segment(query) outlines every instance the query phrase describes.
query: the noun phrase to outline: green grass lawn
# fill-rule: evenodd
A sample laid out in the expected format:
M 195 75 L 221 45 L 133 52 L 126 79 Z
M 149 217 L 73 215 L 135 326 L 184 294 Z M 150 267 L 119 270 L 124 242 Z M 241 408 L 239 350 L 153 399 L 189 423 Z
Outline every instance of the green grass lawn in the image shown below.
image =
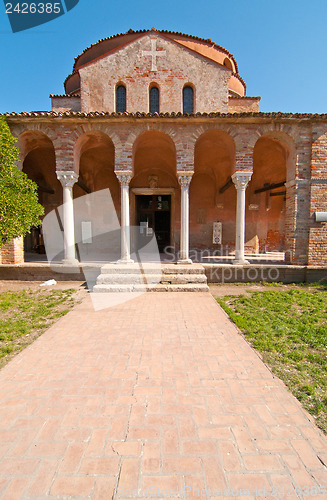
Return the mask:
M 4 365 L 13 355 L 31 343 L 59 318 L 67 313 L 73 306 L 75 302 L 73 295 L 75 290 L 69 289 L 67 290 L 24 290 L 15 292 L 11 291 L 0 293 L 0 367 Z
M 252 346 L 260 352 L 264 360 L 278 377 L 283 380 L 290 390 L 301 402 L 306 410 L 315 417 L 318 426 L 327 434 L 327 289 L 324 285 L 310 286 L 301 286 L 293 285 L 290 290 L 279 287 L 274 290 L 252 292 L 237 296 L 229 295 L 222 298 L 216 298 L 218 302 L 244 334 Z

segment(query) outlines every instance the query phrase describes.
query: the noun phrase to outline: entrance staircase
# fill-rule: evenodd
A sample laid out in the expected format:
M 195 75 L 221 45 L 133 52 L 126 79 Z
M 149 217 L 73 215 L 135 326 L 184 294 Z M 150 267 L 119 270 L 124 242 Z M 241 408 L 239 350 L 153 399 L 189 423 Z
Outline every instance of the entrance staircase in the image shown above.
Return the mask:
M 169 264 L 162 263 L 124 264 L 107 264 L 101 268 L 101 273 L 97 279 L 96 284 L 93 288 L 93 292 L 99 293 L 104 292 L 110 293 L 115 292 L 205 292 L 209 291 L 204 267 L 199 264 L 192 264 L 182 265 L 169 263 Z

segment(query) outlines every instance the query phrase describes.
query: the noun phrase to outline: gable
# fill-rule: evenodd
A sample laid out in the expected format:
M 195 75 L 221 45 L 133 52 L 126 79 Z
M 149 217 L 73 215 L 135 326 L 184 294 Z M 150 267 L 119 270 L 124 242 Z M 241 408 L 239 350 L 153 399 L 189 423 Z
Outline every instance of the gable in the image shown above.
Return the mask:
M 231 71 L 206 57 L 191 50 L 159 34 L 152 32 L 142 36 L 131 42 L 79 68 L 81 80 L 81 93 L 82 111 L 115 111 L 115 91 L 117 84 L 125 84 L 127 92 L 127 111 L 132 112 L 148 112 L 148 99 L 149 87 L 153 84 L 158 85 L 160 92 L 160 112 L 182 112 L 182 90 L 186 83 L 192 85 L 195 91 L 195 112 L 219 111 L 228 112 L 228 82 L 231 76 Z

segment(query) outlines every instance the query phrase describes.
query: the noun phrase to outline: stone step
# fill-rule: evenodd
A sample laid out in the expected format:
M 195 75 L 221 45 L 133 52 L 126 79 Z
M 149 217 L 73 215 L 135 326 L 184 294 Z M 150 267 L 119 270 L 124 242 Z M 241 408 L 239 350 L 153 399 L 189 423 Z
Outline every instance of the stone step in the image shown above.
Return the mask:
M 133 263 L 125 264 L 113 263 L 105 265 L 101 268 L 101 272 L 93 289 L 94 293 L 105 292 L 103 293 L 122 292 L 144 292 L 148 291 L 159 292 L 163 292 L 176 291 L 180 292 L 187 291 L 193 292 L 208 291 L 207 280 L 204 267 L 200 264 L 180 265 L 176 264 L 144 263 Z
M 146 275 L 141 273 L 137 274 L 136 272 L 132 274 L 100 274 L 97 279 L 97 284 L 128 284 L 132 285 L 137 284 L 156 283 L 160 282 L 162 275 L 160 274 L 148 274 Z
M 128 292 L 142 293 L 143 292 L 209 292 L 209 287 L 204 283 L 195 284 L 190 283 L 184 284 L 164 284 L 158 283 L 160 284 L 146 285 L 148 286 L 137 284 L 132 285 L 130 284 L 98 284 L 93 287 L 93 292 L 98 293 Z
M 167 265 L 163 264 L 162 267 L 162 274 L 202 274 L 205 272 L 204 268 L 201 264 L 181 265 L 175 264 Z
M 161 278 L 160 283 L 184 284 L 191 283 L 207 283 L 207 279 L 205 274 L 163 274 Z
M 205 274 L 141 274 L 143 273 L 135 274 L 111 274 L 100 274 L 97 280 L 97 284 L 154 284 L 158 283 L 167 284 L 176 284 L 199 283 L 206 283 L 207 281 Z
M 160 274 L 161 270 L 161 266 L 159 262 L 159 264 L 152 264 L 149 266 L 143 265 L 141 266 L 138 262 L 133 264 L 107 264 L 101 267 L 101 274 L 110 274 L 114 275 L 125 274 L 138 274 L 142 273 L 155 274 Z
M 143 271 L 146 274 L 160 274 L 160 272 L 163 274 L 204 274 L 204 267 L 199 264 L 190 264 L 185 265 L 171 264 L 149 263 L 134 263 L 132 264 L 107 264 L 101 267 L 101 274 L 138 274 Z

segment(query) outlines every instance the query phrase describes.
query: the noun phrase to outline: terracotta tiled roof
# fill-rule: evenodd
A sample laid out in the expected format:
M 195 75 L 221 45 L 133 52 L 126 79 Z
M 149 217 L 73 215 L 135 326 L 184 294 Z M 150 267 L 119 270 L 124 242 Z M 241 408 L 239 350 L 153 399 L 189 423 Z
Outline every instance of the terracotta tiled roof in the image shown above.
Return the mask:
M 222 113 L 218 112 L 189 114 L 177 113 L 154 113 L 154 114 L 138 112 L 134 113 L 119 113 L 97 112 L 83 113 L 85 112 L 65 112 L 43 111 L 38 111 L 34 112 L 28 112 L 16 113 L 16 112 L 1 114 L 8 118 L 85 118 L 144 118 L 148 119 L 163 118 L 179 118 L 187 118 L 193 120 L 199 118 L 278 118 L 307 119 L 327 120 L 327 114 L 297 113 L 269 112 L 252 112 L 230 113 Z
M 232 73 L 232 75 L 238 79 L 244 86 L 244 91 L 246 91 L 246 84 L 242 77 L 237 73 Z M 242 96 L 245 97 L 247 96 Z M 242 97 L 241 95 L 240 97 Z
M 76 97 L 80 98 L 80 94 L 50 94 L 49 97 L 52 98 L 69 98 Z
M 73 71 L 73 72 L 68 75 L 64 81 L 64 86 L 66 91 L 66 84 L 69 79 L 74 75 L 78 74 L 80 73 L 76 70 Z
M 84 49 L 84 51 L 75 58 L 74 71 L 76 67 L 79 59 L 84 54 L 90 49 L 106 41 L 113 40 L 120 37 L 128 35 L 137 35 L 149 33 L 153 31 L 159 33 L 170 35 L 176 35 L 206 43 L 226 53 L 226 55 L 233 59 L 237 73 L 238 73 L 238 68 L 237 63 L 234 57 L 228 50 L 212 41 L 210 38 L 206 39 L 198 37 L 193 35 L 189 35 L 181 32 L 176 32 L 168 30 L 158 30 L 153 28 L 150 30 L 145 29 L 143 30 L 135 30 L 131 29 L 127 32 L 114 35 L 113 36 L 104 38 Z
M 186 40 L 187 39 L 198 41 L 206 44 L 210 47 L 221 51 L 233 61 L 235 68 L 235 72 L 231 73 L 244 85 L 244 90 L 246 93 L 246 85 L 243 79 L 239 74 L 238 65 L 233 55 L 228 50 L 212 41 L 210 38 L 206 39 L 180 32 L 176 32 L 168 30 L 158 30 L 155 28 L 151 28 L 153 29 L 135 30 L 130 29 L 127 33 L 120 33 L 100 40 L 84 49 L 82 53 L 75 57 L 75 61 L 72 73 L 68 75 L 64 82 L 65 90 L 67 91 L 66 86 L 71 78 L 77 75 L 79 76 L 79 68 L 88 63 L 120 47 L 133 41 L 133 39 L 147 33 L 155 32 L 170 38 L 169 34 L 176 37 L 182 37 Z M 100 46 L 102 43 L 104 48 L 99 47 L 100 52 L 98 52 L 92 56 L 92 48 L 93 49 Z M 78 86 L 72 91 L 79 91 Z M 175 40 L 176 44 L 180 42 L 180 40 Z M 205 57 L 211 58 L 212 57 L 201 54 Z M 91 54 L 86 55 L 91 50 Z M 193 47 L 189 50 L 195 50 Z M 123 39 L 120 42 L 119 38 Z
M 229 96 L 229 99 L 246 100 L 261 100 L 261 97 L 259 96 L 238 96 L 234 95 L 236 96 Z

